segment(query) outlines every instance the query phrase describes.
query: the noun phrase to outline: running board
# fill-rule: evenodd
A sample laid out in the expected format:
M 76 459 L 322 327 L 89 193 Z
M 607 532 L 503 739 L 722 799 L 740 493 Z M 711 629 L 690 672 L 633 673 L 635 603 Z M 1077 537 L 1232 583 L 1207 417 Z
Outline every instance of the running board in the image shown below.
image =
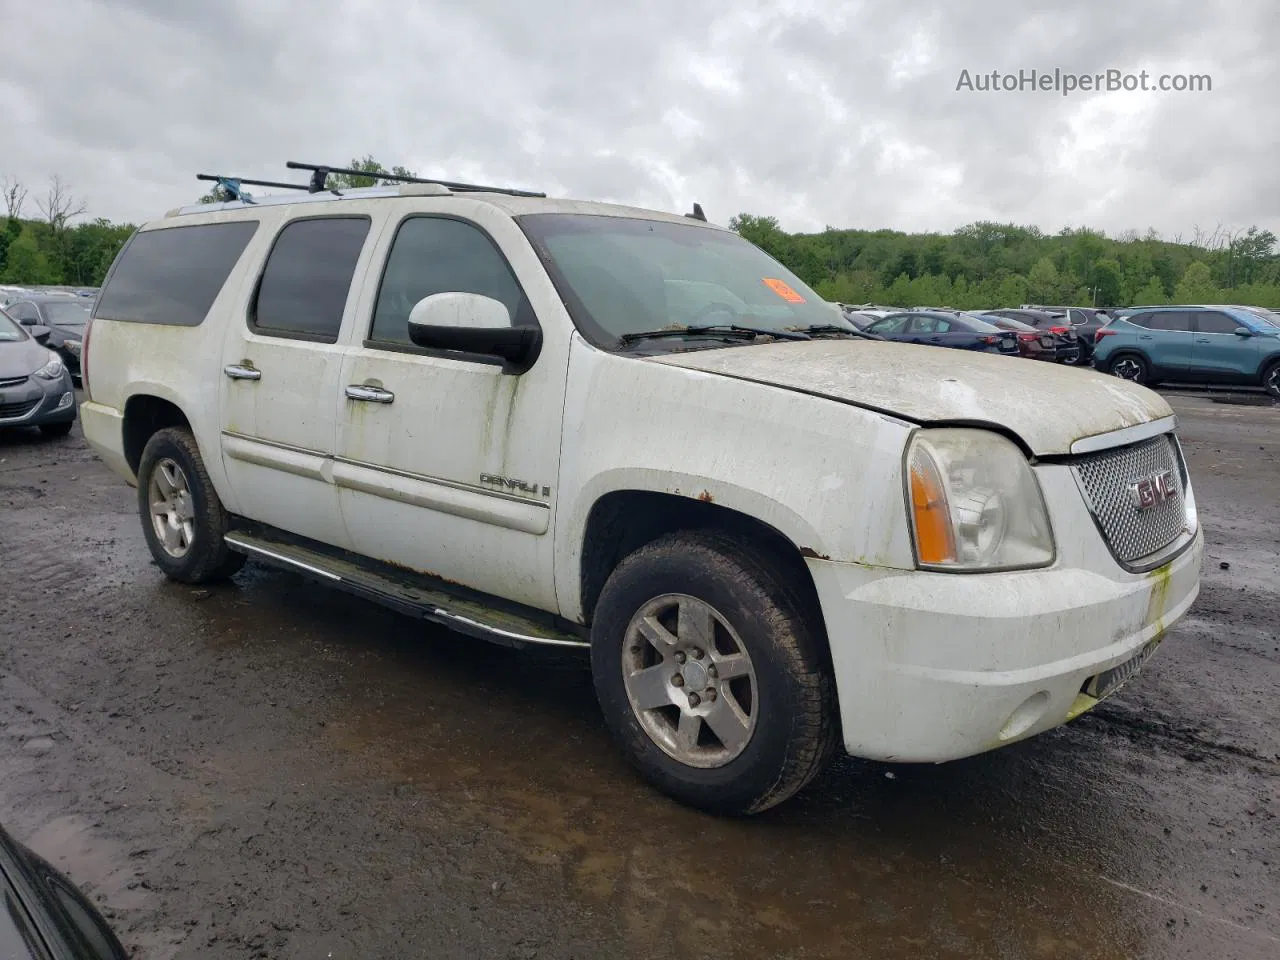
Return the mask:
M 506 646 L 520 648 L 530 645 L 589 648 L 589 641 L 573 632 L 572 625 L 559 627 L 513 611 L 489 607 L 481 600 L 457 595 L 430 584 L 425 576 L 373 569 L 373 562 L 360 563 L 315 547 L 256 531 L 236 530 L 225 535 L 227 547 L 268 564 L 293 571 L 407 614 L 421 617 L 465 634 Z

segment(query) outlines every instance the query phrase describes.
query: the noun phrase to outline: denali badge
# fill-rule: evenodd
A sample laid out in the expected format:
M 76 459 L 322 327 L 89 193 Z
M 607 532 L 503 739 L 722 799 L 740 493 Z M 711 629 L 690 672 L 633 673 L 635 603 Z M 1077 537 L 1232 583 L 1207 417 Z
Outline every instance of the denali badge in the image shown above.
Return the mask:
M 522 480 L 487 474 L 480 474 L 480 480 L 482 484 L 502 487 L 510 490 L 533 494 L 537 494 L 539 490 L 538 484 L 526 482 Z M 551 490 L 547 487 L 542 487 L 542 496 L 549 496 Z
M 1130 496 L 1135 507 L 1140 510 L 1149 509 L 1176 496 L 1177 490 L 1172 471 L 1164 471 L 1143 478 L 1129 485 Z

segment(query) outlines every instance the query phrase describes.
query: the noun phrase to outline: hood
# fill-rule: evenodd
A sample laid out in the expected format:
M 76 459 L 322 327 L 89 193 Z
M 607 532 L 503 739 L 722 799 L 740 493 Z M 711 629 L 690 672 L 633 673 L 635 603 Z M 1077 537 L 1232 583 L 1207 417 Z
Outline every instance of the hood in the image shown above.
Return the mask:
M 50 351 L 32 338 L 14 342 L 0 341 L 0 379 L 28 376 L 45 365 L 50 360 Z
M 1067 455 L 1074 441 L 1173 415 L 1166 401 L 1151 390 L 1094 371 L 1023 359 L 936 347 L 857 340 L 811 340 L 703 350 L 652 357 L 648 360 L 809 393 L 891 414 L 922 424 L 935 423 L 998 425 L 1014 433 L 1037 456 Z

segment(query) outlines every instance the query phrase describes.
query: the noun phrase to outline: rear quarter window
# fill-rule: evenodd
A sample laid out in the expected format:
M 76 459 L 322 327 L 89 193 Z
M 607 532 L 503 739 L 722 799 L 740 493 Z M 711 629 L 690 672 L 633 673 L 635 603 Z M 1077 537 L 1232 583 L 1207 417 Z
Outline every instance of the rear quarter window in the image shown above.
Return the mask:
M 112 320 L 195 327 L 201 324 L 258 227 L 258 221 L 239 221 L 166 228 L 136 233 L 121 252 L 98 299 L 93 317 Z

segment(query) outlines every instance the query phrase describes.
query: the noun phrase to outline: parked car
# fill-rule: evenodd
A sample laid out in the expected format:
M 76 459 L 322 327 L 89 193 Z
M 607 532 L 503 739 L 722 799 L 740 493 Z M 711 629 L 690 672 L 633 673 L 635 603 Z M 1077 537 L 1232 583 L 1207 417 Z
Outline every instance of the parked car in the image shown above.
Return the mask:
M 1033 326 L 1018 320 L 992 314 L 975 314 L 978 318 L 999 328 L 1015 334 L 1020 355 L 1026 358 L 1053 362 L 1057 361 L 1057 347 L 1054 335 L 1039 330 Z
M 1082 366 L 1091 366 L 1097 331 L 1109 323 L 1111 318 L 1107 311 L 1093 308 L 1069 307 L 1064 314 L 1065 318 L 1079 338 L 1080 350 L 1075 362 Z
M 95 906 L 60 872 L 0 828 L 0 898 L 7 908 L 0 911 L 0 956 L 8 960 L 127 960 L 127 954 L 117 937 Z
M 1084 349 L 1079 335 L 1064 315 L 1036 310 L 1010 309 L 983 310 L 983 313 L 1019 320 L 1051 335 L 1055 340 L 1057 362 L 1075 365 L 1079 364 Z
M 905 311 L 880 318 L 869 324 L 866 329 L 889 340 L 1009 355 L 1017 354 L 1019 349 L 1015 335 L 975 316 L 956 313 Z
M 42 326 L 23 327 L 0 308 L 0 427 L 39 427 L 44 436 L 63 436 L 70 432 L 77 416 L 71 377 L 60 357 L 45 346 L 51 332 Z
M 80 361 L 84 331 L 93 307 L 92 301 L 79 296 L 64 294 L 29 294 L 14 301 L 5 308 L 10 316 L 26 326 L 39 325 L 51 330 L 48 346 L 59 353 L 78 386 L 80 378 Z
M 1099 331 L 1095 354 L 1097 369 L 1134 382 L 1152 385 L 1163 380 L 1212 383 L 1261 385 L 1275 398 L 1280 398 L 1280 329 L 1251 311 L 1242 308 L 1186 307 L 1156 307 L 1120 318 Z
M 838 742 L 853 755 L 895 762 L 943 762 L 1023 739 L 1075 718 L 1130 678 L 1197 595 L 1203 540 L 1170 406 L 1157 393 L 1095 374 L 831 333 L 839 314 L 786 268 L 734 232 L 686 216 L 523 193 L 422 182 L 328 193 L 319 168 L 317 192 L 191 206 L 142 226 L 113 264 L 86 336 L 83 423 L 88 444 L 136 490 L 142 533 L 160 571 L 184 584 L 231 576 L 248 555 L 489 641 L 588 650 L 597 699 L 608 726 L 634 765 L 658 788 L 699 809 L 736 814 L 759 812 L 790 797 L 821 769 Z
M 881 318 L 884 314 L 842 309 L 842 316 L 860 330 L 866 332 L 869 326 Z

